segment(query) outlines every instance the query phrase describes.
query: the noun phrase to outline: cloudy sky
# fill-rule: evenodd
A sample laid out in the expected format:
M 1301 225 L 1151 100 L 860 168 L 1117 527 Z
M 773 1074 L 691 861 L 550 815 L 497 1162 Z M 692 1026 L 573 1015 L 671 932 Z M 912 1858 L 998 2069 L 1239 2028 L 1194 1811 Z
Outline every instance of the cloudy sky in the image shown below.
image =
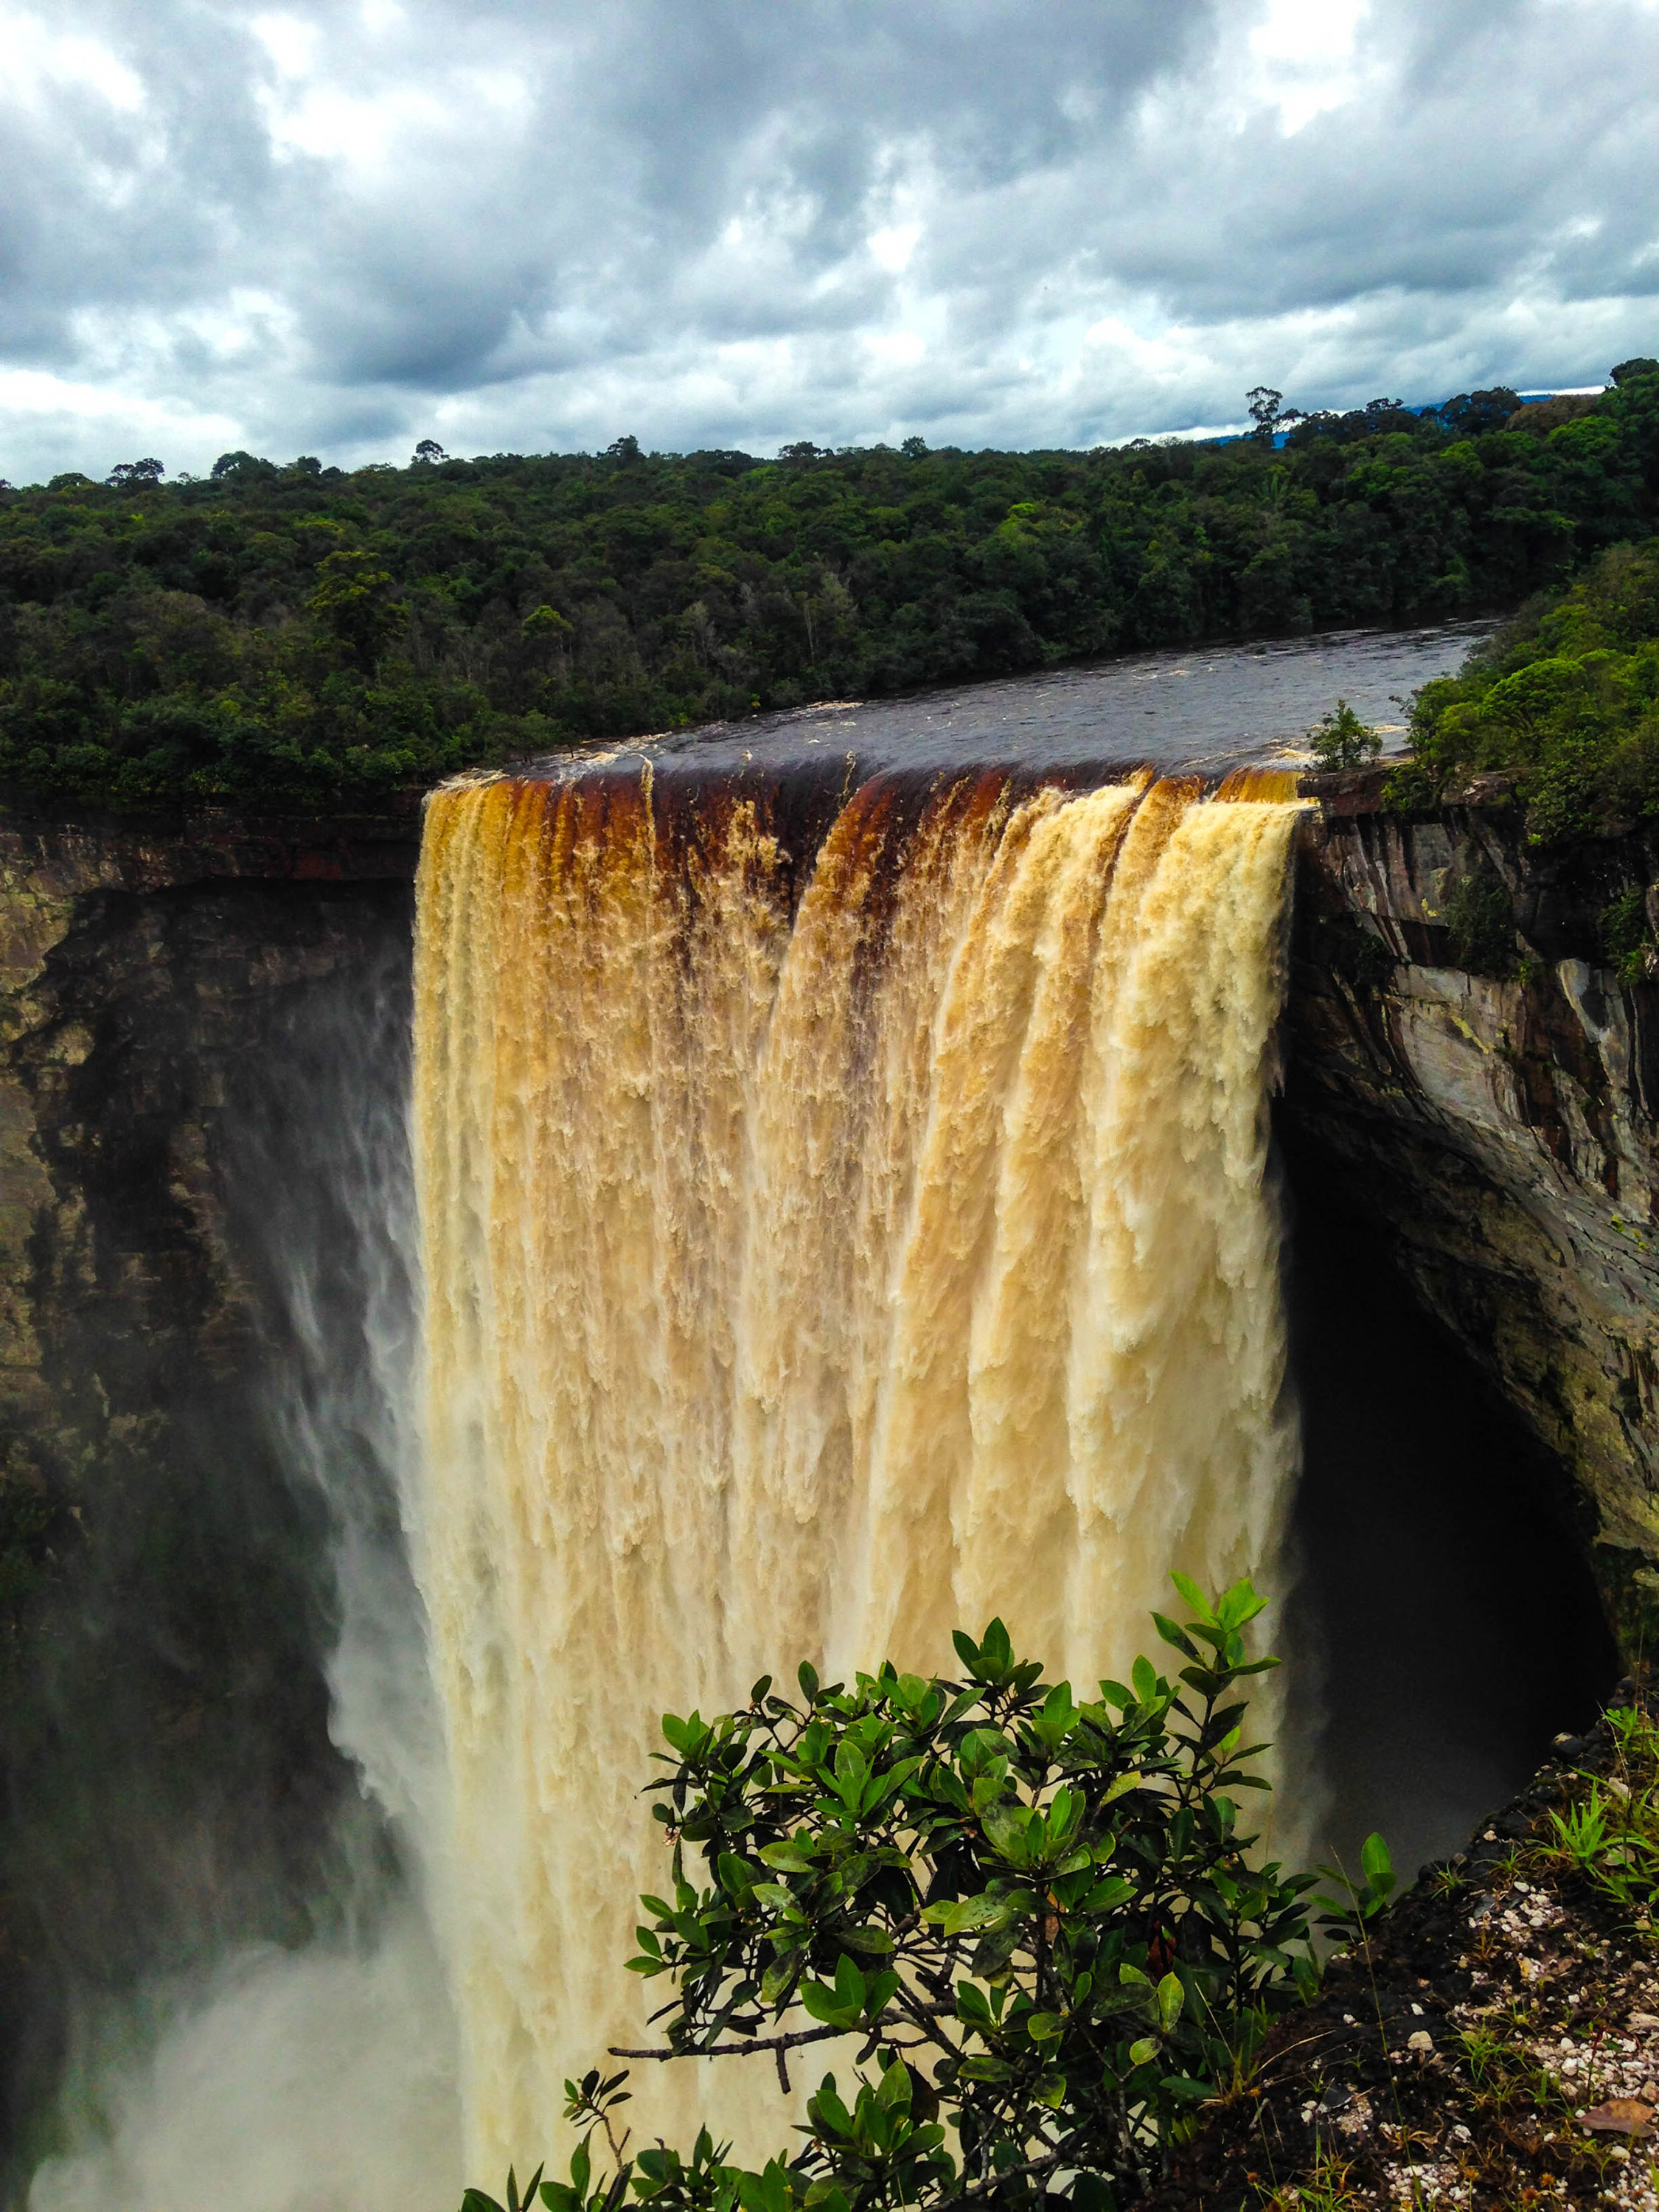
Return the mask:
M 17 483 L 148 454 L 199 472 L 223 449 L 401 462 L 423 435 L 460 453 L 594 448 L 628 431 L 653 448 L 889 441 L 1070 446 L 1238 420 L 1246 386 L 1266 380 L 1304 406 L 1429 398 L 1492 380 L 1531 389 L 1601 382 L 1612 362 L 1659 348 L 1659 0 L 298 0 L 266 8 L 221 0 L 0 0 L 0 473 Z

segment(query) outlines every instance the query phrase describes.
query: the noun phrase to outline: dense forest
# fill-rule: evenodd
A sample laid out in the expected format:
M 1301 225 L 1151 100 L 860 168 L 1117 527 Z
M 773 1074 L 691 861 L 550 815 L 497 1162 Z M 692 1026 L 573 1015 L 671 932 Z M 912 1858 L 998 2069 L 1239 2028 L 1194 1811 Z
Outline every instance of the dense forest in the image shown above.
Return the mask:
M 1457 675 L 1425 684 L 1413 704 L 1411 762 L 1389 778 L 1392 802 L 1405 808 L 1434 803 L 1480 771 L 1498 771 L 1526 808 L 1528 832 L 1535 843 L 1613 831 L 1659 814 L 1659 541 L 1610 548 L 1566 591 L 1544 594 L 1528 605 Z
M 1256 433 L 1239 440 L 1146 441 L 1080 453 L 789 447 L 774 461 L 728 451 L 654 455 L 624 437 L 600 455 L 452 459 L 426 442 L 410 466 L 340 470 L 227 453 L 206 479 L 166 482 L 159 462 L 126 463 L 101 485 L 72 474 L 41 488 L 0 489 L 0 781 L 13 791 L 135 809 L 180 798 L 303 807 L 354 805 L 469 764 L 829 697 L 867 695 L 1180 641 L 1430 619 L 1509 605 L 1565 580 L 1610 544 L 1646 538 L 1659 511 L 1659 362 L 1622 364 L 1603 396 L 1522 405 L 1514 392 L 1474 392 L 1422 412 L 1383 398 L 1349 415 L 1282 416 L 1275 392 L 1251 394 Z

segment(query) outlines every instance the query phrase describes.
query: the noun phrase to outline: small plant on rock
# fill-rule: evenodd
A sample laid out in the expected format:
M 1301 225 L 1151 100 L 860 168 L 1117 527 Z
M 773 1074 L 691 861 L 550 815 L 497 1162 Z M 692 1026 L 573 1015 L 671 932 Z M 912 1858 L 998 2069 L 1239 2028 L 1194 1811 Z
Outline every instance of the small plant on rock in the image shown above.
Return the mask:
M 1363 723 L 1345 699 L 1339 697 L 1334 708 L 1325 714 L 1308 732 L 1309 748 L 1322 770 L 1332 771 L 1353 768 L 1378 757 L 1382 739 L 1376 730 Z

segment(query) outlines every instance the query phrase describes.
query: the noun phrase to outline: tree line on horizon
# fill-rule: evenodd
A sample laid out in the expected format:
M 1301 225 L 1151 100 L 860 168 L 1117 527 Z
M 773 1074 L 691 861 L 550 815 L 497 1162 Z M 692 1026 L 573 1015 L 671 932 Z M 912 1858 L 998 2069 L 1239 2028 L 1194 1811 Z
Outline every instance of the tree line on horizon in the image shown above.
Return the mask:
M 773 461 L 732 451 L 652 454 L 626 436 L 599 454 L 452 458 L 425 440 L 408 467 L 333 468 L 228 453 L 206 478 L 168 481 L 159 460 L 123 463 L 102 485 L 75 473 L 0 495 L 0 783 L 17 794 L 132 810 L 182 801 L 324 809 L 365 805 L 466 766 L 809 702 L 1009 673 L 1136 647 L 1449 617 L 1504 608 L 1570 579 L 1607 547 L 1650 536 L 1659 508 L 1659 362 L 1625 362 L 1604 393 L 1524 404 L 1512 391 L 1475 392 L 1420 412 L 1386 398 L 1346 414 L 1297 415 L 1267 386 L 1249 395 L 1254 431 L 1226 441 L 1147 441 L 1079 453 L 789 446 Z

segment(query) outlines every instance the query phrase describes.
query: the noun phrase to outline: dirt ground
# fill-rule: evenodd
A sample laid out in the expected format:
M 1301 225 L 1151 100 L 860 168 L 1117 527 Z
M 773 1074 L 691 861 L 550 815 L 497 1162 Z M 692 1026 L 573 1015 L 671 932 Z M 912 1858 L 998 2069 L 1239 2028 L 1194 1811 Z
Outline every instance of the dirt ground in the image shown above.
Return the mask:
M 1567 2204 L 1659 2212 L 1659 2142 L 1652 2114 L 1659 2098 L 1659 1932 L 1646 1903 L 1619 1904 L 1574 1864 L 1551 1817 L 1592 1802 L 1645 1805 L 1646 1777 L 1605 1720 L 1589 1737 L 1559 1741 L 1552 1763 L 1454 1859 L 1428 1869 L 1358 1951 L 1333 1961 L 1316 2002 L 1278 2025 L 1243 2087 L 1207 2111 L 1168 2180 L 1141 2212 L 1358 2212 L 1358 2208 L 1458 2208 L 1458 2212 L 1507 2212 Z M 1636 1702 L 1627 1682 L 1613 1703 Z

